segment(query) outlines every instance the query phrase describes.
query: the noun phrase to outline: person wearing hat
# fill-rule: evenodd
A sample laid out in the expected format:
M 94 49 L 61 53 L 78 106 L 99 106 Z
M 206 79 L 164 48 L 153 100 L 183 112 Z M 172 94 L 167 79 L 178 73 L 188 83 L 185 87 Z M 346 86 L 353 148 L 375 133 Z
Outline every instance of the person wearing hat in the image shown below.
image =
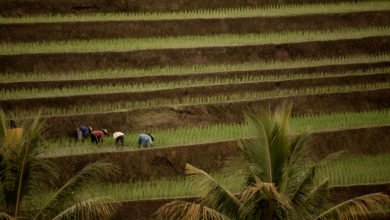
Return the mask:
M 120 141 L 122 147 L 124 144 L 124 137 L 125 137 L 124 133 L 117 131 L 119 132 L 114 132 L 113 135 L 114 140 L 115 138 L 115 143 L 118 147 L 118 145 Z
M 141 145 L 145 148 L 153 146 L 152 145 L 154 140 L 154 136 L 152 134 L 148 133 L 144 134 L 140 134 L 138 137 L 138 146 L 140 149 Z
M 92 132 L 92 127 L 88 126 L 80 125 L 77 129 L 77 136 L 78 140 L 83 142 L 88 135 L 89 134 Z
M 101 129 L 103 130 L 99 130 L 93 131 L 91 133 L 91 143 L 96 143 L 96 144 L 104 142 L 103 141 L 103 137 L 108 134 L 108 131 L 105 129 Z

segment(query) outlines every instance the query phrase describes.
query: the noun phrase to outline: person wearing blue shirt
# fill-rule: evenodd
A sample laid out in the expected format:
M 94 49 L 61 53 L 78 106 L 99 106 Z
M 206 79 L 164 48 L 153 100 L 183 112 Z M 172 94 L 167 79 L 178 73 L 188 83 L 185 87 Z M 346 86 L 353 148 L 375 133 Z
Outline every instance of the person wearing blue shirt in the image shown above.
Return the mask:
M 141 144 L 144 148 L 151 147 L 153 143 L 154 139 L 153 135 L 149 133 L 145 133 L 147 134 L 140 134 L 138 137 L 138 145 L 139 149 L 141 146 Z
M 87 136 L 92 132 L 92 128 L 88 126 L 80 125 L 77 129 L 77 136 L 79 141 L 84 141 Z

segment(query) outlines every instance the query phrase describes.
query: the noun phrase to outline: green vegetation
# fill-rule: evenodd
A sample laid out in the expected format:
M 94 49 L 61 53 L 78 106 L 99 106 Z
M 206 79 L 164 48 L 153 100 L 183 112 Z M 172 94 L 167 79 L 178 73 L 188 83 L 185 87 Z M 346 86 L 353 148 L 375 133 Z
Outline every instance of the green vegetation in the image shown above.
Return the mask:
M 381 89 L 388 89 L 390 86 L 390 82 L 385 83 L 359 84 L 348 86 L 336 86 L 314 87 L 295 89 L 286 89 L 256 92 L 251 92 L 235 93 L 227 95 L 228 94 L 219 94 L 208 96 L 188 96 L 181 98 L 162 99 L 157 97 L 156 99 L 149 99 L 145 101 L 125 102 L 115 102 L 107 104 L 84 105 L 74 106 L 69 106 L 66 108 L 62 108 L 46 107 L 41 109 L 42 114 L 46 116 L 92 113 L 99 113 L 113 111 L 134 109 L 137 108 L 144 108 L 160 106 L 175 105 L 189 105 L 231 102 L 248 101 L 253 101 L 270 98 L 305 95 L 316 94 L 339 93 L 343 93 L 359 91 L 369 91 Z M 28 117 L 37 113 L 33 110 L 23 110 L 25 111 L 11 112 L 7 112 L 8 118 L 13 118 Z
M 53 163 L 46 159 L 38 157 L 39 153 L 43 150 L 42 143 L 41 134 L 43 127 L 42 123 L 36 118 L 31 122 L 24 122 L 22 127 L 12 129 L 7 126 L 3 112 L 0 111 L 0 208 L 1 219 L 32 219 L 36 220 L 43 219 L 75 219 L 81 216 L 85 219 L 99 219 L 109 217 L 114 213 L 119 204 L 112 203 L 112 199 L 106 196 L 94 197 L 85 197 L 81 200 L 74 197 L 78 192 L 82 191 L 91 184 L 95 184 L 100 181 L 100 178 L 108 178 L 115 174 L 117 169 L 112 163 L 96 162 L 90 164 L 80 170 L 76 175 L 71 178 L 62 186 L 55 189 L 55 193 L 51 194 L 45 202 L 40 204 L 39 206 L 30 200 L 33 196 L 43 192 L 55 185 L 59 175 L 59 170 Z
M 190 178 L 177 177 L 168 179 L 165 178 L 147 181 L 137 181 L 126 183 L 102 183 L 89 186 L 88 189 L 79 194 L 81 198 L 91 196 L 99 196 L 106 195 L 120 201 L 162 198 L 168 198 L 190 196 L 198 196 L 200 192 L 198 187 L 192 187 L 193 182 Z M 341 185 L 364 184 L 381 183 L 390 182 L 390 172 L 387 172 L 387 169 L 390 164 L 390 154 L 375 155 L 377 156 L 361 155 L 349 156 L 339 160 L 334 161 L 319 169 L 317 173 L 318 177 L 316 181 L 329 177 L 329 181 L 331 185 Z M 218 182 L 230 191 L 237 192 L 242 190 L 244 183 L 244 171 L 236 168 L 229 168 L 222 172 L 211 174 Z M 34 198 L 33 202 L 42 203 L 48 195 L 42 195 L 37 198 Z
M 250 127 L 249 131 L 254 138 L 241 140 L 239 146 L 246 160 L 242 164 L 244 171 L 244 188 L 238 195 L 227 189 L 206 172 L 190 165 L 186 164 L 186 174 L 195 179 L 194 187 L 200 187 L 203 199 L 195 201 L 174 201 L 164 205 L 156 211 L 157 219 L 172 219 L 201 218 L 208 215 L 212 219 L 265 219 L 269 220 L 298 219 L 317 219 L 315 220 L 354 218 L 357 214 L 367 218 L 371 211 L 383 210 L 390 199 L 387 195 L 380 193 L 372 193 L 336 202 L 332 201 L 328 192 L 330 183 L 328 177 L 316 180 L 319 169 L 339 157 L 340 153 L 334 153 L 316 161 L 310 156 L 314 149 L 307 145 L 308 135 L 303 133 L 291 138 L 288 131 L 289 122 L 291 111 L 291 106 L 283 106 L 275 110 L 266 109 L 261 112 L 251 112 L 247 114 L 247 122 Z
M 364 55 L 354 55 L 341 57 L 337 57 L 317 59 L 301 59 L 284 61 L 270 60 L 256 62 L 235 64 L 222 64 L 202 65 L 184 66 L 152 67 L 139 69 L 135 68 L 131 69 L 114 69 L 91 71 L 69 72 L 42 72 L 20 73 L 13 72 L 0 74 L 0 82 L 42 81 L 76 80 L 87 79 L 116 78 L 124 77 L 143 76 L 172 75 L 197 74 L 207 73 L 226 72 L 261 70 L 267 70 L 291 68 L 312 67 L 327 65 L 336 65 L 366 63 L 372 63 L 386 61 L 390 60 L 390 54 Z
M 189 48 L 212 47 L 226 47 L 250 45 L 256 45 L 300 42 L 317 41 L 325 41 L 343 39 L 354 39 L 366 37 L 381 36 L 386 36 L 390 35 L 390 27 L 372 27 L 368 28 L 349 28 L 334 30 L 306 31 L 281 32 L 275 33 L 247 34 L 226 34 L 206 36 L 190 36 L 168 37 L 155 37 L 138 39 L 136 38 L 120 39 L 98 40 L 74 40 L 53 42 L 33 43 L 0 43 L 0 55 L 34 54 L 37 53 L 78 53 L 101 52 L 120 52 L 153 49 L 172 49 Z
M 383 1 L 361 1 L 359 2 L 345 2 L 334 4 L 311 4 L 289 5 L 279 5 L 262 8 L 251 8 L 214 9 L 191 11 L 185 11 L 166 13 L 150 13 L 146 12 L 138 13 L 100 13 L 78 14 L 58 14 L 54 15 L 50 14 L 18 17 L 0 17 L 0 23 L 37 23 L 70 22 L 104 21 L 117 21 L 140 20 L 160 20 L 210 18 L 228 18 L 251 17 L 265 16 L 265 17 L 298 15 L 313 14 L 338 13 L 372 11 L 390 10 L 389 2 Z
M 230 85 L 242 83 L 268 82 L 293 80 L 302 79 L 331 79 L 336 77 L 345 76 L 372 75 L 386 73 L 390 73 L 390 67 L 378 68 L 362 71 L 354 70 L 356 71 L 339 72 L 337 73 L 333 72 L 329 73 L 327 72 L 313 73 L 297 74 L 275 75 L 245 75 L 233 78 L 212 77 L 190 80 L 172 80 L 168 82 L 159 82 L 137 83 L 106 85 L 87 85 L 75 87 L 53 88 L 45 88 L 31 89 L 19 88 L 15 90 L 0 90 L 0 100 L 32 98 L 41 97 L 56 97 L 78 95 L 115 93 L 126 92 L 138 92 L 189 87 L 200 86 L 207 86 Z
M 249 138 L 249 127 L 245 124 L 212 124 L 212 125 L 196 127 L 186 127 L 166 129 L 152 129 L 151 131 L 156 138 L 153 148 L 174 146 L 212 142 L 227 140 L 234 140 L 242 138 Z M 319 131 L 337 129 L 344 129 L 358 127 L 366 127 L 384 125 L 390 125 L 390 109 L 385 110 L 361 112 L 347 112 L 327 114 L 309 115 L 305 115 L 297 117 L 291 119 L 291 133 L 298 133 L 309 130 L 312 131 Z M 56 156 L 77 154 L 99 152 L 106 152 L 122 150 L 139 150 L 136 141 L 139 133 L 134 132 L 125 135 L 125 145 L 124 149 L 119 149 L 115 147 L 113 138 L 109 137 L 105 139 L 103 144 L 98 146 L 90 144 L 89 140 L 83 143 L 68 138 L 52 140 L 47 143 L 47 149 L 44 156 Z M 116 131 L 110 131 L 111 133 Z

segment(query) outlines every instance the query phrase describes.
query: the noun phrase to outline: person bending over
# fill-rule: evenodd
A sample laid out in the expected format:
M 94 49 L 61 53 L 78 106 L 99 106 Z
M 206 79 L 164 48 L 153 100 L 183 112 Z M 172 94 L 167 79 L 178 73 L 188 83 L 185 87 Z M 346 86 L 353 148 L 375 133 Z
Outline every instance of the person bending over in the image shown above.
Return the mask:
M 138 146 L 140 149 L 141 145 L 145 148 L 150 147 L 151 147 L 153 143 L 154 139 L 153 135 L 148 133 L 144 134 L 140 134 L 138 137 Z
M 116 146 L 118 146 L 120 142 L 121 147 L 122 146 L 124 145 L 124 137 L 125 137 L 124 133 L 117 131 L 119 132 L 114 132 L 113 135 L 114 140 L 115 138 L 115 142 Z
M 108 134 L 107 130 L 105 129 L 101 129 L 103 130 L 99 130 L 93 131 L 91 133 L 91 143 L 97 143 L 95 144 L 103 143 L 103 140 L 104 136 Z
M 92 128 L 88 126 L 80 125 L 77 129 L 77 137 L 78 141 L 80 141 L 84 142 L 85 138 L 92 132 Z

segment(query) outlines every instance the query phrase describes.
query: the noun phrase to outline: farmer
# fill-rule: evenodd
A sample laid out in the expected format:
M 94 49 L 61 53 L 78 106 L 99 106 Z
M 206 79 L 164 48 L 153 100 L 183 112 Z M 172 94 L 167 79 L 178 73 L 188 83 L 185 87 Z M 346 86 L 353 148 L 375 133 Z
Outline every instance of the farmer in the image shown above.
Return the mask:
M 114 132 L 113 134 L 113 138 L 115 139 L 115 143 L 118 147 L 118 145 L 120 141 L 122 147 L 124 144 L 124 133 L 117 131 L 119 132 Z
M 91 143 L 96 143 L 96 144 L 104 142 L 103 141 L 103 137 L 108 134 L 107 130 L 105 129 L 101 129 L 103 130 L 99 130 L 93 131 L 91 133 Z
M 154 139 L 153 135 L 149 133 L 145 133 L 147 134 L 140 134 L 138 137 L 138 145 L 140 149 L 141 145 L 145 148 L 150 147 L 152 146 Z
M 77 128 L 77 136 L 78 140 L 83 142 L 86 137 L 92 132 L 92 127 L 81 125 Z

